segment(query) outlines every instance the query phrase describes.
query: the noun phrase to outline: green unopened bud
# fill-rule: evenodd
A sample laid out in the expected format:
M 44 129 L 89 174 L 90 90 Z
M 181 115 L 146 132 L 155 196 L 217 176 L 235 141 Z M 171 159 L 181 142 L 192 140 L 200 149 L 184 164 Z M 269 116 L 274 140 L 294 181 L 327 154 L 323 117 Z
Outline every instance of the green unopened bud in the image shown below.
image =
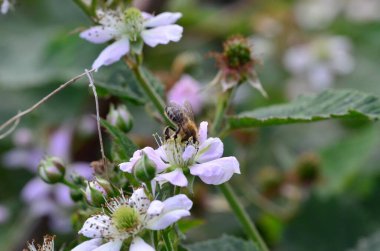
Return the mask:
M 247 64 L 253 62 L 253 60 L 251 54 L 251 50 L 250 46 L 248 42 L 244 37 L 238 36 L 234 36 L 226 41 L 224 44 L 224 51 L 223 53 L 226 58 L 227 63 L 229 67 L 234 68 L 239 68 L 243 67 Z
M 128 8 L 124 13 L 124 20 L 126 24 L 127 29 L 126 31 L 131 41 L 136 41 L 140 35 L 143 29 L 143 22 L 144 20 L 140 10 L 136 9 L 138 8 Z
M 135 178 L 139 181 L 144 183 L 149 182 L 155 177 L 156 173 L 156 166 L 154 162 L 149 159 L 147 155 L 144 152 L 140 159 L 136 163 L 133 169 Z
M 64 180 L 65 172 L 65 168 L 63 164 L 62 160 L 56 157 L 47 157 L 44 159 L 42 159 L 38 167 L 38 173 L 39 175 L 46 183 L 53 184 L 61 182 Z
M 133 119 L 126 106 L 124 105 L 120 105 L 116 108 L 112 105 L 111 104 L 110 110 L 107 116 L 107 121 L 114 126 L 127 133 L 128 132 L 132 129 L 133 123 Z
M 97 180 L 92 181 L 88 182 L 85 193 L 87 201 L 89 204 L 96 207 L 100 207 L 101 206 L 105 203 L 107 195 L 108 195 L 106 189 L 105 189 L 101 186 Z
M 139 214 L 134 208 L 127 206 L 121 206 L 113 213 L 112 218 L 112 220 L 119 231 L 128 232 L 136 228 L 140 223 Z

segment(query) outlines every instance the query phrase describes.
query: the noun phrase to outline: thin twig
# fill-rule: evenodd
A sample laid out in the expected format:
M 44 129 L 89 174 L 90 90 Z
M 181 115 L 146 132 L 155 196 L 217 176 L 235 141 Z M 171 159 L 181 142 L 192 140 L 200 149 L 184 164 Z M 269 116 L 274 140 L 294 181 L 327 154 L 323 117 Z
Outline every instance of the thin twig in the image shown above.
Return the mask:
M 100 123 L 99 106 L 98 102 L 98 98 L 97 94 L 96 89 L 93 78 L 89 71 L 86 69 L 85 71 L 89 80 L 90 84 L 89 85 L 92 89 L 95 99 L 96 111 L 96 115 L 98 134 L 99 138 L 100 148 L 101 153 L 104 166 L 106 165 L 106 159 L 104 151 L 102 135 Z
M 13 124 L 11 128 L 10 128 L 4 133 L 0 135 L 0 140 L 6 137 L 14 131 L 18 125 L 20 121 L 20 118 L 16 120 L 14 124 Z
M 87 73 L 85 72 L 71 79 L 65 83 L 61 85 L 53 91 L 47 95 L 35 104 L 29 108 L 19 113 L 11 118 L 0 126 L 0 131 L 4 130 L 5 128 L 13 123 L 15 123 L 19 120 L 24 116 L 30 113 L 36 109 L 44 103 L 50 98 L 59 92 L 66 87 L 75 82 L 79 79 L 86 75 Z M 92 72 L 96 69 L 93 69 L 88 72 Z M 7 135 L 10 133 L 9 131 L 4 134 L 8 134 Z M 12 128 L 13 130 L 16 128 Z

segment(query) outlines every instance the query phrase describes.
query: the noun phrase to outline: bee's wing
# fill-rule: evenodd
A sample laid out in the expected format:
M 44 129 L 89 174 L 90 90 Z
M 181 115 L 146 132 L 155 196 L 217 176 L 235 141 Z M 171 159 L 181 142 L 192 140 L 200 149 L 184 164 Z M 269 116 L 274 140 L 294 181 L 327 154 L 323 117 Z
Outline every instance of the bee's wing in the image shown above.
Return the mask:
M 191 105 L 187 100 L 186 102 L 185 100 L 184 105 L 183 107 L 186 114 L 193 122 L 194 120 L 194 113 Z

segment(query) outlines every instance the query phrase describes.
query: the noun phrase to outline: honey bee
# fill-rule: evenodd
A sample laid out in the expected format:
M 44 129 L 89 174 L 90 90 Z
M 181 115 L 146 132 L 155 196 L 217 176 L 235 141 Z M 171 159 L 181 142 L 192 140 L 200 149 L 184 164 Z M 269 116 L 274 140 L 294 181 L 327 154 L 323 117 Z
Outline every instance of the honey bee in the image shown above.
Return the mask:
M 177 129 L 169 126 L 165 128 L 164 132 L 166 140 L 173 137 L 175 140 L 179 136 L 182 142 L 186 142 L 190 140 L 195 144 L 198 140 L 198 129 L 194 121 L 194 117 L 191 105 L 186 101 L 183 106 L 173 102 L 170 102 L 165 108 L 165 112 L 169 119 L 170 119 L 177 125 Z M 174 131 L 174 134 L 170 135 L 170 130 Z

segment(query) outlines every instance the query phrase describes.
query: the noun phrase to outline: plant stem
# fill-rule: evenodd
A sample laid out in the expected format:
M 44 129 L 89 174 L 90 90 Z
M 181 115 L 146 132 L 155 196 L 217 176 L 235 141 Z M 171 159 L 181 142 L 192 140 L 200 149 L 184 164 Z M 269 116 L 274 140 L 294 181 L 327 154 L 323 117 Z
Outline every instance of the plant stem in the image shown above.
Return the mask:
M 167 251 L 174 251 L 174 248 L 170 239 L 169 235 L 170 231 L 163 230 L 162 233 L 162 234 L 165 244 Z
M 269 250 L 259 233 L 257 229 L 242 205 L 239 201 L 236 195 L 229 184 L 227 182 L 218 186 L 223 194 L 230 206 L 236 216 L 240 222 L 249 238 L 255 243 L 256 243 L 260 251 L 267 251 Z M 218 99 L 217 104 L 216 112 L 212 129 L 213 135 L 218 135 L 225 130 L 221 130 L 222 128 L 222 124 L 224 116 L 234 92 L 235 88 L 233 88 L 221 94 Z
M 167 124 L 176 129 L 176 125 L 166 116 L 165 111 L 165 104 L 161 97 L 159 96 L 147 79 L 144 74 L 140 65 L 133 65 L 131 68 L 141 86 L 152 102 L 160 114 Z
M 64 184 L 69 187 L 73 189 L 77 189 L 77 187 L 75 185 L 68 181 L 68 180 L 65 179 L 61 182 Z
M 220 132 L 224 117 L 226 111 L 229 105 L 231 97 L 232 97 L 234 92 L 235 88 L 232 88 L 221 94 L 218 99 L 217 102 L 216 112 L 215 115 L 211 131 L 212 131 L 214 135 L 216 135 Z
M 225 184 L 219 185 L 220 192 L 221 191 L 228 202 L 231 208 L 234 212 L 236 216 L 237 217 L 244 228 L 246 233 L 253 242 L 257 244 L 259 250 L 264 251 L 269 251 L 269 250 L 259 233 L 253 222 L 251 220 L 249 216 L 242 206 L 238 200 L 236 195 L 233 191 L 231 187 L 228 183 L 223 183 Z
M 157 249 L 158 251 L 158 231 L 152 231 L 152 240 L 156 251 Z

